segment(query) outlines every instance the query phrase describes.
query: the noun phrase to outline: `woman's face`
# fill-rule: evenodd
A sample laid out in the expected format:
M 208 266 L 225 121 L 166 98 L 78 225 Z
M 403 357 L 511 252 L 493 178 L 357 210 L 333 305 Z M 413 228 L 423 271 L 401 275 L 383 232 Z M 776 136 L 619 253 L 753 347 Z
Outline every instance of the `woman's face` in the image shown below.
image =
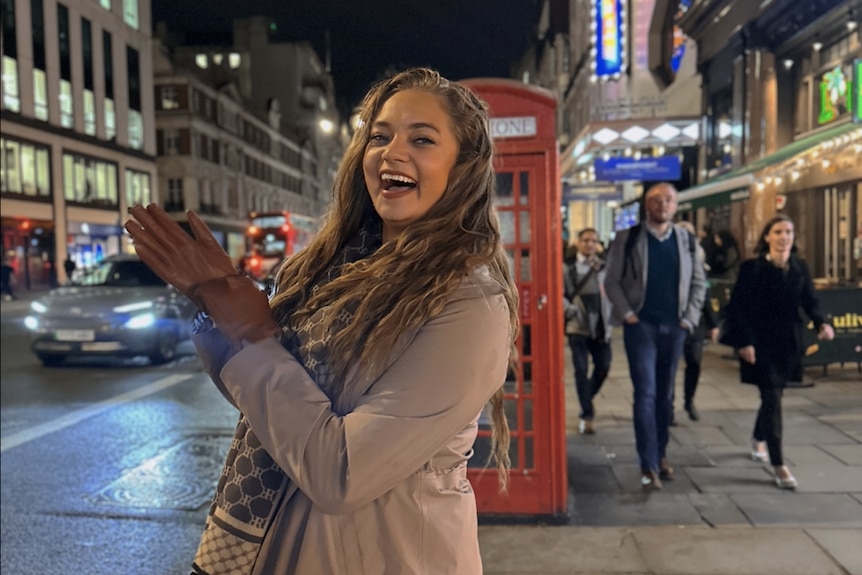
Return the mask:
M 786 221 L 779 221 L 771 226 L 764 238 L 771 251 L 778 252 L 785 252 L 791 250 L 794 240 L 794 234 L 793 223 Z
M 409 89 L 397 93 L 389 98 L 371 124 L 369 141 L 366 147 L 363 162 L 364 179 L 372 202 L 383 223 L 383 240 L 387 241 L 396 237 L 412 222 L 420 218 L 442 197 L 458 155 L 458 142 L 451 125 L 451 119 L 441 97 L 420 89 Z

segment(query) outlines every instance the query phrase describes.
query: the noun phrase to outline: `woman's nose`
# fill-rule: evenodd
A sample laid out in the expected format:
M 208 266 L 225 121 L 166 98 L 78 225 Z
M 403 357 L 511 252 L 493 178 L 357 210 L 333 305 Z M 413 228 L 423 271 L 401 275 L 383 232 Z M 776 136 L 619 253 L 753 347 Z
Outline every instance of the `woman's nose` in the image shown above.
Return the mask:
M 407 154 L 407 150 L 401 138 L 397 137 L 393 137 L 387 144 L 384 149 L 382 155 L 382 159 L 386 161 L 405 161 Z

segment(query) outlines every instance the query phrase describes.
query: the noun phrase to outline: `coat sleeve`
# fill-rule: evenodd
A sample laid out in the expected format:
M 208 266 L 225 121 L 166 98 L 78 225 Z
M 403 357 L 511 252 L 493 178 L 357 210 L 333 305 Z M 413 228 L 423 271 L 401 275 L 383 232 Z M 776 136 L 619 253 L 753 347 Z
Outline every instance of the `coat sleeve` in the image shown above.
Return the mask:
M 621 284 L 625 262 L 624 250 L 625 242 L 630 230 L 624 230 L 619 233 L 611 243 L 606 262 L 606 273 L 604 283 L 605 291 L 612 308 L 612 314 L 619 322 L 623 322 L 627 315 L 634 312 L 626 296 Z
M 825 322 L 825 319 L 819 307 L 819 301 L 812 281 L 811 274 L 806 262 L 802 259 L 798 259 L 799 266 L 802 273 L 802 289 L 800 305 L 808 317 L 814 323 L 815 331 L 818 331 Z
M 739 275 L 732 291 L 728 308 L 728 315 L 727 319 L 731 324 L 735 340 L 735 347 L 740 348 L 755 344 L 755 339 L 753 323 L 757 321 L 756 306 L 756 289 L 757 291 L 755 268 L 758 260 L 748 260 L 741 266 Z
M 502 294 L 453 301 L 420 329 L 408 347 L 365 393 L 352 412 L 342 416 L 333 412 L 330 401 L 297 360 L 274 339 L 248 345 L 225 365 L 220 377 L 267 452 L 310 499 L 327 514 L 351 512 L 381 496 L 424 465 L 474 419 L 505 380 L 509 350 L 509 312 Z
M 563 301 L 564 317 L 566 321 L 570 320 L 578 315 L 578 307 L 574 304 L 572 296 L 575 287 L 572 281 L 570 269 L 569 265 L 563 263 L 563 280 L 564 284 L 563 289 L 564 296 Z M 573 263 L 572 265 L 577 265 Z
M 688 300 L 686 309 L 682 319 L 688 323 L 689 331 L 692 333 L 699 323 L 706 294 L 706 280 L 704 267 L 695 255 L 692 259 L 692 273 L 690 283 Z M 694 242 L 695 240 L 693 235 L 689 234 L 686 241 Z

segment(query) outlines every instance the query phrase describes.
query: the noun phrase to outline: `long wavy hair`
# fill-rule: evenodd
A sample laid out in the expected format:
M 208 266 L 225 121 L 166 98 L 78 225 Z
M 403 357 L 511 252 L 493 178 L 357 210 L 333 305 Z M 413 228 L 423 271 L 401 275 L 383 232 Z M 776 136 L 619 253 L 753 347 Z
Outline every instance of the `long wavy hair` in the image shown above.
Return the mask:
M 375 85 L 366 96 L 359 111 L 360 121 L 335 176 L 332 201 L 319 233 L 304 249 L 286 261 L 276 277 L 276 294 L 272 301 L 275 318 L 282 324 L 304 320 L 321 308 L 355 310 L 354 320 L 344 327 L 335 324 L 338 313 L 327 314 L 331 338 L 329 351 L 336 382 L 344 382 L 352 365 L 374 374 L 404 331 L 415 329 L 440 312 L 467 273 L 478 266 L 487 266 L 491 275 L 502 285 L 509 312 L 510 338 L 510 366 L 515 357 L 514 340 L 519 330 L 517 292 L 512 279 L 509 260 L 502 246 L 499 222 L 493 204 L 495 185 L 487 105 L 468 89 L 427 68 L 410 68 Z M 345 265 L 339 277 L 314 291 L 310 289 L 330 268 L 339 252 L 369 219 L 378 219 L 365 183 L 362 161 L 370 138 L 370 127 L 386 101 L 396 93 L 416 88 L 439 96 L 450 116 L 451 126 L 460 147 L 443 195 L 422 217 L 412 223 L 395 239 L 384 243 L 374 254 L 357 262 Z M 501 488 L 505 490 L 509 465 L 509 431 L 503 408 L 502 385 L 492 398 L 492 458 L 496 465 Z

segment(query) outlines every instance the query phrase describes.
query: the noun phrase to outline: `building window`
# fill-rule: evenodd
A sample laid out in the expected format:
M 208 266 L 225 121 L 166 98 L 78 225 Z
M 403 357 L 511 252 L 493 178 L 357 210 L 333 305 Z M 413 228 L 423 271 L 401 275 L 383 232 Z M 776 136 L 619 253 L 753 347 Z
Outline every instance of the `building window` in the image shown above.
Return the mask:
M 175 155 L 179 154 L 179 147 L 180 138 L 178 130 L 165 130 L 163 135 L 164 141 L 163 140 L 164 150 L 166 155 Z
M 106 31 L 103 31 L 103 63 L 105 79 L 105 96 L 109 99 L 113 99 L 114 93 L 114 89 L 112 44 L 112 37 L 110 33 Z
M 126 24 L 135 29 L 138 29 L 138 0 L 123 0 L 123 17 Z
M 33 69 L 34 96 L 34 115 L 38 120 L 47 121 L 49 116 L 48 108 L 47 87 L 46 75 L 45 71 L 38 69 Z
M 207 54 L 200 53 L 195 56 L 195 63 L 199 68 L 204 69 L 208 68 L 208 63 Z
M 241 62 L 241 58 L 240 54 L 236 53 L 230 53 L 228 60 L 230 69 L 235 69 L 239 68 Z
M 125 193 L 127 206 L 141 205 L 146 206 L 152 202 L 150 183 L 150 176 L 147 172 L 142 172 L 126 169 L 125 174 L 125 178 L 126 188 Z
M 74 124 L 74 120 L 73 103 L 71 82 L 67 80 L 60 80 L 59 86 L 60 88 L 60 93 L 59 97 L 61 126 L 68 128 L 72 128 Z
M 0 191 L 11 194 L 17 194 L 33 198 L 50 198 L 50 175 L 49 148 L 6 138 L 0 138 Z
M 139 54 L 137 50 L 127 46 L 128 93 L 129 101 L 128 130 L 129 146 L 134 149 L 143 149 L 143 118 L 141 112 L 141 100 L 140 79 Z
M 96 118 L 94 94 L 91 90 L 84 90 L 83 94 L 84 116 L 84 132 L 89 135 L 94 136 L 96 133 Z
M 164 203 L 166 211 L 171 212 L 185 211 L 183 192 L 183 179 L 167 179 L 167 196 Z
M 78 155 L 65 153 L 63 157 L 63 165 L 64 197 L 69 203 L 88 204 L 98 207 L 108 207 L 116 209 L 118 201 L 117 165 L 108 162 Z
M 105 129 L 105 138 L 108 140 L 113 140 L 116 135 L 116 119 L 113 100 L 109 99 L 105 99 L 104 103 Z
M 112 5 L 111 0 L 100 0 L 100 5 L 105 9 L 110 11 L 112 9 Z
M 177 91 L 174 86 L 162 86 L 160 89 L 161 109 L 167 110 L 178 109 L 179 105 Z
M 15 0 L 0 0 L 0 16 L 3 41 L 2 60 L 2 78 L 3 106 L 14 112 L 20 112 L 20 100 L 17 61 L 17 37 L 15 23 Z

